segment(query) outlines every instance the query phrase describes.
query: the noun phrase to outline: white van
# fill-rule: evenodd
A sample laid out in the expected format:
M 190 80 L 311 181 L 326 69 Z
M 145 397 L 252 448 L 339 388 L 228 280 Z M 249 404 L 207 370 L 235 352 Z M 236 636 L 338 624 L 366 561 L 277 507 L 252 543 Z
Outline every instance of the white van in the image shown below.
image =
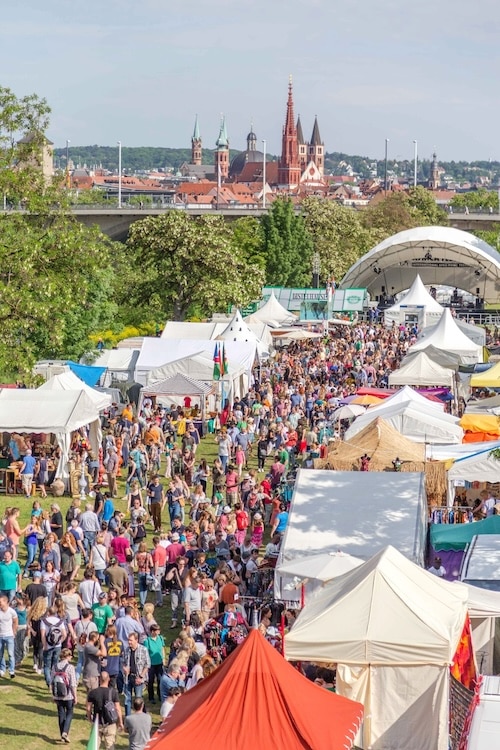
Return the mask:
M 500 534 L 494 534 L 488 535 L 477 535 L 472 538 L 462 563 L 459 577 L 461 581 L 482 588 L 498 591 L 500 591 Z
M 479 703 L 474 712 L 467 746 L 468 750 L 495 750 L 500 747 L 500 676 L 483 676 L 480 692 Z

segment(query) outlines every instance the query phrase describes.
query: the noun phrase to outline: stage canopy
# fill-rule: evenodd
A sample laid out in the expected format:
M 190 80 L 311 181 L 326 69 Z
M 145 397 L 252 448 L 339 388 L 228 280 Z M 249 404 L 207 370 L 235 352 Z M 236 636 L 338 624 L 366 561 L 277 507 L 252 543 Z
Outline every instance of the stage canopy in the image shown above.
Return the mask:
M 170 748 L 202 748 L 222 750 L 234 750 L 238 748 L 265 748 L 274 747 L 285 750 L 350 750 L 363 717 L 363 705 L 330 692 L 310 681 L 285 661 L 257 630 L 252 630 L 246 640 L 208 677 L 180 697 L 169 715 L 148 744 L 148 750 L 166 750 Z
M 372 297 L 401 292 L 409 288 L 418 272 L 424 285 L 444 285 L 465 290 L 477 297 L 477 288 L 485 302 L 496 305 L 500 296 L 500 256 L 495 249 L 474 235 L 454 228 L 441 226 L 427 226 L 405 230 L 382 241 L 353 265 L 341 282 L 342 287 L 366 287 Z

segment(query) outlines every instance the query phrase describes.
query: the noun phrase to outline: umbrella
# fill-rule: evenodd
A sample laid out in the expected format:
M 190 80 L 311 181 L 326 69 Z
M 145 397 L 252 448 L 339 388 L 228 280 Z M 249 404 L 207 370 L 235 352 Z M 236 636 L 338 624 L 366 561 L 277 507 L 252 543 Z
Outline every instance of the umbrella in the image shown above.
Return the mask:
M 367 394 L 359 396 L 353 399 L 351 403 L 361 405 L 368 406 L 381 403 L 382 399 L 372 395 Z
M 358 404 L 351 404 L 340 407 L 333 412 L 335 418 L 339 420 L 346 419 L 352 419 L 365 413 L 365 407 Z

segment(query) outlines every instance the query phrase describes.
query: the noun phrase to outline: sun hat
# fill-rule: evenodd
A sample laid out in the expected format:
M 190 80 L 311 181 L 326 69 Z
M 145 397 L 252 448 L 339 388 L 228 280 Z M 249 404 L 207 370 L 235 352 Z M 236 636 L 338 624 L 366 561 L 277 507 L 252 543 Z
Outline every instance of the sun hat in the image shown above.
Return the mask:
M 225 513 L 226 514 L 231 512 L 231 510 L 230 506 L 227 505 L 223 507 L 223 513 Z
M 254 520 L 262 520 L 262 515 L 259 513 L 255 513 L 254 518 L 253 516 Z

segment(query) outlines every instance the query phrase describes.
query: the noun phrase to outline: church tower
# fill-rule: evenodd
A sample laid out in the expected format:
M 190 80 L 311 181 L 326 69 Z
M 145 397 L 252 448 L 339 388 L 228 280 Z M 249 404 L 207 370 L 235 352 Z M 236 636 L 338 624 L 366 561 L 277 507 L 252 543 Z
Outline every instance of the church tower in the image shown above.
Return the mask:
M 307 144 L 304 138 L 301 123 L 300 114 L 297 119 L 297 126 L 296 124 L 299 159 L 300 169 L 302 174 L 305 170 L 308 162 L 307 155 Z
M 225 117 L 222 115 L 220 130 L 218 138 L 216 142 L 215 161 L 215 169 L 216 179 L 222 181 L 227 180 L 229 173 L 229 142 L 226 128 Z
M 191 141 L 191 164 L 198 166 L 202 164 L 202 140 L 200 134 L 198 120 L 198 116 L 196 115 L 194 128 L 193 135 Z
M 311 139 L 308 150 L 309 161 L 313 161 L 318 169 L 322 178 L 324 175 L 324 144 L 321 140 L 317 118 L 317 115 L 315 118 Z
M 429 189 L 434 190 L 438 190 L 440 186 L 440 180 L 439 167 L 436 154 L 434 151 L 433 158 L 431 164 L 430 171 L 430 175 L 428 185 Z
M 285 125 L 283 129 L 282 140 L 282 152 L 278 167 L 278 187 L 289 190 L 294 188 L 299 184 L 301 175 L 298 150 L 297 129 L 295 124 L 292 82 L 292 78 L 290 77 L 288 89 L 288 95 L 286 117 Z
M 257 149 L 257 137 L 254 131 L 253 130 L 253 123 L 251 123 L 251 127 L 250 131 L 247 136 L 247 152 L 255 152 Z

